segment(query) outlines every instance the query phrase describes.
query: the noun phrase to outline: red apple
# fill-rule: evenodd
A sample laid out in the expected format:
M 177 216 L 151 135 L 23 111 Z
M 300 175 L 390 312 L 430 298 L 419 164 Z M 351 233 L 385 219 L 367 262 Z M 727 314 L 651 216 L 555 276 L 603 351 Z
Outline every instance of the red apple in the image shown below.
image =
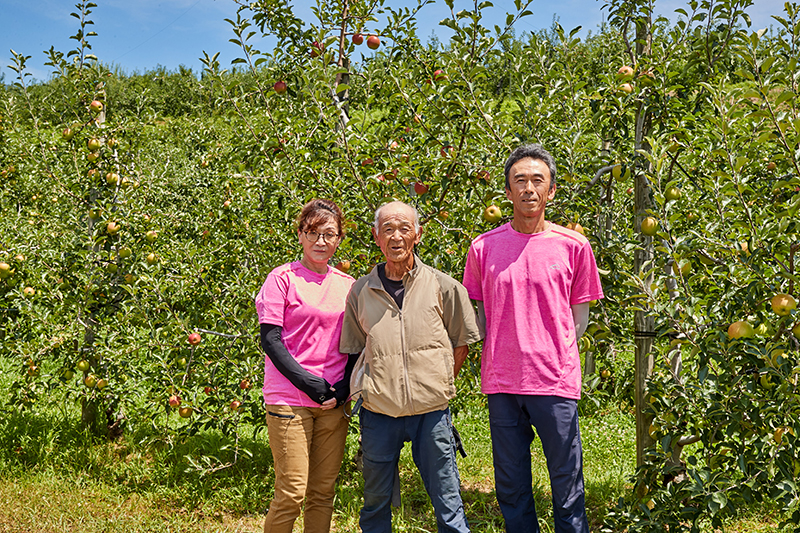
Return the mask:
M 379 37 L 374 35 L 370 35 L 367 40 L 367 45 L 369 49 L 376 50 L 380 45 L 380 41 Z
M 201 336 L 199 333 L 195 332 L 189 335 L 187 340 L 190 345 L 194 346 L 198 345 L 201 341 Z
M 324 52 L 324 45 L 318 41 L 314 41 L 311 46 L 310 55 L 312 58 L 316 58 Z
M 175 395 L 171 395 L 168 400 L 170 407 L 174 408 L 180 406 L 181 404 L 181 399 L 179 396 Z
M 341 271 L 341 272 L 348 273 L 351 267 L 351 262 L 348 260 L 343 260 L 341 261 L 335 265 L 335 268 Z
M 428 186 L 421 182 L 415 182 L 414 185 L 414 190 L 417 195 L 420 196 L 428 192 L 429 188 Z
M 241 390 L 247 390 L 251 387 L 251 383 L 250 380 L 245 378 L 246 379 L 241 380 L 239 385 Z
M 233 411 L 238 411 L 241 405 L 241 402 L 237 400 L 235 400 L 230 403 L 230 409 Z
M 181 418 L 188 418 L 192 416 L 193 410 L 191 406 L 183 406 L 178 409 L 178 413 Z
M 360 45 L 362 44 L 364 40 L 364 36 L 360 33 L 354 33 L 352 37 L 352 42 L 356 45 Z
M 103 108 L 103 103 L 97 100 L 93 100 L 90 104 L 90 106 L 89 106 L 92 111 L 96 113 L 101 111 Z
M 433 73 L 433 79 L 438 82 L 438 81 L 442 81 L 448 79 L 448 77 L 443 70 L 439 69 Z
M 283 81 L 281 80 L 276 82 L 273 87 L 276 93 L 281 94 L 282 94 L 286 93 L 287 89 L 287 84 Z

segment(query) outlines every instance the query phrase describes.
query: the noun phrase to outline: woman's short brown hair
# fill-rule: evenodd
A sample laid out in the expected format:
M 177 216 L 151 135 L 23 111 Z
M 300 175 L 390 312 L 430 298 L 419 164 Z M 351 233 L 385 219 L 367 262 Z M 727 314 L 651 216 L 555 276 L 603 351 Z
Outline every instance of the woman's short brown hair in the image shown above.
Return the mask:
M 332 221 L 337 225 L 340 238 L 344 237 L 345 231 L 345 225 L 344 216 L 337 204 L 330 200 L 324 199 L 313 199 L 303 206 L 300 213 L 297 218 L 297 226 L 300 232 L 314 229 L 327 222 Z

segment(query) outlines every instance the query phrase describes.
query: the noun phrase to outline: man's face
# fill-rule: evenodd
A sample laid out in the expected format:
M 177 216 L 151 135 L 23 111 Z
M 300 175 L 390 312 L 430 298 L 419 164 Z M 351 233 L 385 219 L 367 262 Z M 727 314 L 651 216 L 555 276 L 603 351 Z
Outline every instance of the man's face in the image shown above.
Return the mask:
M 516 162 L 509 171 L 509 187 L 506 191 L 507 199 L 512 202 L 515 216 L 537 218 L 542 214 L 547 202 L 553 199 L 555 194 L 555 186 L 551 187 L 551 178 L 548 166 L 540 159 L 525 158 Z
M 377 243 L 388 262 L 399 263 L 410 261 L 415 245 L 420 242 L 421 231 L 415 231 L 413 211 L 406 205 L 398 203 L 385 206 L 381 209 L 377 232 L 373 227 L 373 234 Z

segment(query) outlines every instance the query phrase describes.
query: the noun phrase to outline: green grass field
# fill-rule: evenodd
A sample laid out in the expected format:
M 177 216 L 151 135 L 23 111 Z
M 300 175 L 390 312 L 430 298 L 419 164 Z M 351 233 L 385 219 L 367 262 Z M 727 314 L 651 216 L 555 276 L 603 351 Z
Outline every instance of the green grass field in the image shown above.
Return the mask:
M 6 411 L 0 419 L 0 531 L 27 533 L 62 531 L 79 532 L 260 532 L 272 492 L 272 460 L 265 432 L 253 427 L 240 427 L 236 457 L 237 440 L 214 433 L 184 434 L 166 431 L 155 423 L 132 428 L 116 441 L 97 440 L 79 430 L 79 407 L 74 404 L 54 402 L 51 407 L 20 412 Z M 627 491 L 635 465 L 634 420 L 629 408 L 608 408 L 583 414 L 581 425 L 584 453 L 588 511 L 593 530 L 599 530 L 608 507 Z M 468 456 L 459 459 L 463 496 L 473 532 L 503 532 L 502 518 L 494 496 L 490 438 L 484 397 L 462 381 L 463 392 L 453 403 L 454 421 L 461 433 Z M 401 463 L 402 507 L 394 512 L 394 531 L 436 531 L 435 518 L 407 445 Z M 333 531 L 343 532 L 358 531 L 358 516 L 361 505 L 362 480 L 353 459 L 358 447 L 357 420 L 352 420 L 347 449 L 338 484 Z M 532 447 L 534 491 L 542 532 L 552 531 L 550 492 L 545 462 L 537 441 Z M 777 531 L 778 516 L 770 506 L 743 512 L 725 531 L 745 532 Z M 294 530 L 302 531 L 302 518 Z

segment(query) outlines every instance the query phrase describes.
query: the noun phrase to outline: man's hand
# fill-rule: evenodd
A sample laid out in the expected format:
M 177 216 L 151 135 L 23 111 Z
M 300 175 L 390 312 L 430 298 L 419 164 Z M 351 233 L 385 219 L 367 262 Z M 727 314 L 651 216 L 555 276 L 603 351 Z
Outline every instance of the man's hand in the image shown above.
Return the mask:
M 453 353 L 454 357 L 454 378 L 457 376 L 462 366 L 466 359 L 469 350 L 468 345 L 464 345 L 455 348 Z

